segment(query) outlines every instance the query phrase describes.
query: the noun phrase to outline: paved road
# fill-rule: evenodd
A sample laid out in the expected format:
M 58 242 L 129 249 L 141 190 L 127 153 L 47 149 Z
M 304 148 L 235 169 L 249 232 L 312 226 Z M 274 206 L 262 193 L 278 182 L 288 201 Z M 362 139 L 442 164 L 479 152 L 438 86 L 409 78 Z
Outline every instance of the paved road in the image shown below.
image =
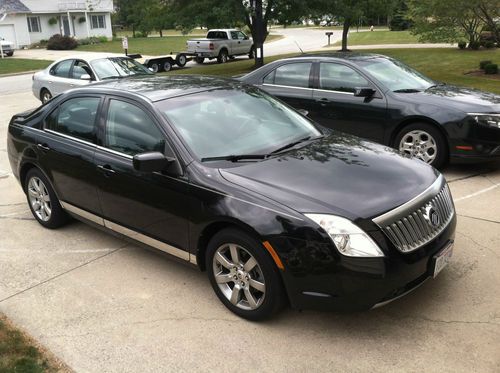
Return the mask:
M 500 372 L 500 251 L 500 164 L 476 166 L 456 166 L 446 170 L 459 216 L 455 252 L 452 263 L 434 280 L 429 281 L 412 294 L 385 307 L 366 313 L 350 314 L 286 311 L 273 320 L 262 323 L 251 323 L 238 318 L 227 311 L 213 293 L 205 275 L 164 257 L 140 248 L 78 222 L 59 230 L 44 230 L 31 216 L 18 183 L 10 174 L 5 146 L 7 122 L 12 114 L 39 104 L 29 92 L 1 94 L 0 129 L 0 310 L 78 372 L 244 371 L 293 372 L 318 371 L 363 372 Z M 5 80 L 0 79 L 0 87 L 4 87 Z

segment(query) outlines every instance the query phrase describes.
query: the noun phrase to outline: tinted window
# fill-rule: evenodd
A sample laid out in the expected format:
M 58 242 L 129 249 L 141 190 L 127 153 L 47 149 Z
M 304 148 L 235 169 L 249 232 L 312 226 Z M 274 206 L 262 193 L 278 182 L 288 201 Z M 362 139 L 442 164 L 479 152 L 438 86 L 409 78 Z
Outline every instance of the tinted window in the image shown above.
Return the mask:
M 310 71 L 312 64 L 310 63 L 293 63 L 281 66 L 271 73 L 264 79 L 264 83 L 288 86 L 297 87 L 302 87 L 306 88 L 309 87 L 309 83 Z
M 222 31 L 212 31 L 207 34 L 207 38 L 210 39 L 228 39 L 227 33 Z
M 52 75 L 54 75 L 60 77 L 68 78 L 69 76 L 70 69 L 73 62 L 73 60 L 66 60 L 57 64 L 52 70 Z
M 237 40 L 238 38 L 238 33 L 235 31 L 231 31 L 231 37 L 233 40 Z
M 243 40 L 246 38 L 245 34 L 243 32 L 239 31 L 238 32 L 238 39 Z
M 95 138 L 95 131 L 94 126 L 100 98 L 88 97 L 81 97 L 68 100 L 59 106 L 58 110 L 55 110 L 49 117 L 46 123 L 46 128 L 57 132 L 87 141 L 94 142 Z
M 111 100 L 108 113 L 106 125 L 106 146 L 111 149 L 125 154 L 132 155 L 152 151 L 158 151 L 163 153 L 165 144 L 164 137 L 149 116 L 143 110 L 136 106 L 123 101 L 115 100 Z
M 330 63 L 322 63 L 320 66 L 320 87 L 321 89 L 354 93 L 356 87 L 370 87 L 371 85 L 363 76 L 351 68 L 340 64 Z

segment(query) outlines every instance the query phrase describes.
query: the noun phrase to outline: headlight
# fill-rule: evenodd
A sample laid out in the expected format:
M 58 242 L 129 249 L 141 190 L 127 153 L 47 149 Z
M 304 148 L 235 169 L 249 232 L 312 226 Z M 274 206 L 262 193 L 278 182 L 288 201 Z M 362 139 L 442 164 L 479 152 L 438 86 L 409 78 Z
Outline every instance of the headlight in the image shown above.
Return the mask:
M 495 114 L 473 113 L 468 113 L 478 124 L 489 127 L 496 128 L 500 128 L 500 114 Z
M 319 214 L 304 214 L 309 218 L 315 222 L 325 230 L 330 236 L 338 250 L 344 255 L 354 257 L 384 257 L 383 253 L 374 241 L 361 229 L 349 220 L 344 218 L 333 215 Z

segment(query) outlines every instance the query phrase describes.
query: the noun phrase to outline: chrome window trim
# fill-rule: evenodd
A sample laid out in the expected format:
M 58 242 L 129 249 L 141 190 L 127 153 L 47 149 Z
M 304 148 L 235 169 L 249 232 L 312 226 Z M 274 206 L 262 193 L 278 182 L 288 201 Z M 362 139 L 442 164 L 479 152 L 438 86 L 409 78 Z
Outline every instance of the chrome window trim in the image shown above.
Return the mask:
M 45 132 L 50 133 L 68 139 L 87 145 L 92 146 L 90 147 L 95 147 L 98 146 L 94 143 L 72 136 L 61 133 L 60 132 L 45 128 L 44 127 L 43 132 Z
M 352 92 L 339 91 L 335 90 L 319 89 L 320 88 L 314 90 L 317 91 L 331 93 L 341 94 L 354 96 L 354 93 Z
M 314 89 L 312 88 L 304 87 L 290 86 L 274 84 L 266 83 L 261 84 L 264 86 L 278 87 L 283 88 L 290 88 L 302 90 L 307 90 L 311 91 Z
M 374 223 L 380 226 L 384 225 L 388 225 L 402 218 L 407 216 L 409 211 L 410 211 L 417 206 L 421 206 L 429 199 L 437 195 L 445 184 L 445 179 L 441 173 L 436 180 L 425 190 L 420 194 L 415 197 L 409 201 L 392 210 L 373 219 L 372 220 Z
M 116 155 L 121 156 L 128 159 L 132 160 L 133 158 L 134 157 L 128 154 L 122 153 L 118 151 L 104 147 L 105 146 L 96 145 L 96 148 Z
M 60 201 L 61 207 L 65 210 L 95 223 L 120 234 L 169 254 L 189 262 L 193 264 L 197 264 L 196 256 L 187 251 L 185 251 L 143 234 L 125 227 L 119 224 L 110 221 L 99 216 L 79 208 L 73 205 L 63 201 Z

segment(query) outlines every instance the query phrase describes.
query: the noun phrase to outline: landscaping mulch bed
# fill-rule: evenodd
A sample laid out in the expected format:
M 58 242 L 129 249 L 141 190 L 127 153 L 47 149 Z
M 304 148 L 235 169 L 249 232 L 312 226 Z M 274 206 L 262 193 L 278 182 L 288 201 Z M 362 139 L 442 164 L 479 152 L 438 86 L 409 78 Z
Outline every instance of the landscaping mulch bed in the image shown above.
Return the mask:
M 472 70 L 474 71 L 469 71 L 463 74 L 465 75 L 481 77 L 491 79 L 500 80 L 500 74 L 484 74 L 486 73 L 482 70 Z

